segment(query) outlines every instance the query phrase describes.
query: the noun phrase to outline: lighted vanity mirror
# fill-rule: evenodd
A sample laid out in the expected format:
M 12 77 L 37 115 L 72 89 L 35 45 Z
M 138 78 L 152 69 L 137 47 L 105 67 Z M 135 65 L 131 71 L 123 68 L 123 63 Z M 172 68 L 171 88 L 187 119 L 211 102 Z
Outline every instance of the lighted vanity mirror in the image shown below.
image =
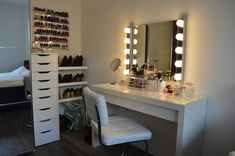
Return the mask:
M 142 24 L 135 27 L 138 31 L 138 33 L 134 35 L 134 39 L 137 39 L 138 43 L 133 45 L 133 49 L 136 49 L 137 53 L 137 54 L 132 57 L 136 59 L 137 61 L 139 66 L 143 65 L 145 63 L 149 65 L 154 65 L 157 69 L 159 71 L 171 71 L 172 75 L 176 73 L 181 73 L 182 64 L 180 70 L 175 66 L 175 62 L 178 60 L 182 60 L 183 57 L 182 54 L 179 55 L 175 52 L 177 47 L 182 47 L 183 50 L 183 41 L 178 41 L 176 38 L 177 33 L 181 32 L 183 35 L 183 30 L 177 26 L 176 21 L 177 20 L 172 20 L 174 21 L 166 21 L 154 23 L 146 24 Z

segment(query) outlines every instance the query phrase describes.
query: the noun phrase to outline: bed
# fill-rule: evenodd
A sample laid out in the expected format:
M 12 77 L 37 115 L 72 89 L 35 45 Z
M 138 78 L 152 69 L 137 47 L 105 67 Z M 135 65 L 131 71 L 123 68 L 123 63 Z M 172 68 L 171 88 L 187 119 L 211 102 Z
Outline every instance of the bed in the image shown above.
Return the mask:
M 27 69 L 23 66 L 20 67 L 10 72 L 0 73 L 0 106 L 10 105 L 15 104 L 24 103 L 30 101 L 27 99 L 26 88 L 26 81 L 30 80 L 29 79 L 29 70 Z

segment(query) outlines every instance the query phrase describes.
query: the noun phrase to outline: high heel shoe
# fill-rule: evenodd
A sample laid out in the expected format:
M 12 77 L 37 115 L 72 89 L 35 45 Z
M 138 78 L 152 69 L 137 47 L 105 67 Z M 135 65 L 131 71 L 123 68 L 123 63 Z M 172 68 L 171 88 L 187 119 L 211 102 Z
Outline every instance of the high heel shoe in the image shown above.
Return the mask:
M 80 73 L 79 75 L 79 73 L 75 75 L 72 80 L 74 82 L 79 82 Z
M 73 66 L 78 66 L 79 56 L 78 54 L 74 59 L 72 65 Z
M 78 66 L 82 66 L 83 62 L 83 58 L 82 55 L 80 55 L 78 61 Z
M 73 57 L 70 55 L 67 61 L 66 66 L 72 66 L 73 61 Z
M 58 82 L 61 83 L 62 83 L 62 75 L 60 73 L 58 76 Z
M 61 67 L 66 66 L 68 60 L 67 56 L 64 56 L 60 65 Z

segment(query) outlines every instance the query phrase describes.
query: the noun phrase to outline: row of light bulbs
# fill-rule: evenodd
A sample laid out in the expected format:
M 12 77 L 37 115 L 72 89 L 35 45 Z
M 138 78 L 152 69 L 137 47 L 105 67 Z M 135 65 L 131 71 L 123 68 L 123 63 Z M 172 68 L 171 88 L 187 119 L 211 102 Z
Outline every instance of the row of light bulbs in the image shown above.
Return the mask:
M 135 36 L 138 32 L 139 31 L 135 28 L 129 27 L 125 27 L 124 31 L 126 34 L 130 34 L 129 36 L 134 34 Z M 125 44 L 131 44 L 136 45 L 138 43 L 137 39 L 133 39 L 131 42 L 131 38 L 125 38 L 124 41 Z M 125 48 L 127 49 L 124 49 L 124 53 L 127 55 L 130 55 L 131 51 L 129 48 Z M 125 65 L 129 65 L 130 63 L 130 59 L 125 59 L 124 62 Z M 125 69 L 124 71 L 124 75 L 129 75 L 129 69 Z M 137 54 L 137 50 L 135 49 L 133 49 L 132 52 L 133 55 L 136 55 Z M 137 60 L 135 59 L 133 59 L 132 62 L 133 65 L 136 65 L 137 64 Z
M 176 25 L 180 28 L 184 28 L 184 20 L 182 19 L 180 19 L 176 21 Z M 175 37 L 177 41 L 183 41 L 184 37 L 183 33 L 177 33 Z M 178 68 L 182 68 L 183 67 L 183 63 L 182 60 L 176 60 L 175 62 L 175 66 Z M 174 78 L 174 79 L 178 81 L 182 80 L 182 73 L 175 73 Z M 175 48 L 175 53 L 178 54 L 183 54 L 183 47 L 179 47 L 179 46 Z

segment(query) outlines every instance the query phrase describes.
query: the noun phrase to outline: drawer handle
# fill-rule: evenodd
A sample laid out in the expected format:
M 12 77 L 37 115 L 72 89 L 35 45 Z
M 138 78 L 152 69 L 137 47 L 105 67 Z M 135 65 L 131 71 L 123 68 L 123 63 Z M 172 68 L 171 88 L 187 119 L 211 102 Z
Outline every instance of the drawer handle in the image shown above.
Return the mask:
M 49 56 L 49 54 L 38 54 L 38 56 Z
M 52 119 L 48 119 L 40 121 L 41 122 L 47 122 L 51 120 Z
M 45 99 L 51 97 L 49 96 L 45 96 L 43 97 L 39 97 L 39 99 Z
M 50 132 L 52 130 L 46 130 L 48 131 L 39 132 L 42 134 Z
M 46 74 L 51 72 L 49 71 L 46 71 L 42 72 L 37 72 L 40 74 Z
M 43 111 L 51 109 L 51 107 L 47 107 L 49 108 L 38 109 L 41 111 Z
M 43 88 L 41 89 L 37 89 L 41 91 L 45 90 L 49 90 L 51 88 Z
M 49 82 L 51 80 L 37 80 L 40 82 Z
M 51 63 L 37 63 L 40 65 L 49 65 Z

